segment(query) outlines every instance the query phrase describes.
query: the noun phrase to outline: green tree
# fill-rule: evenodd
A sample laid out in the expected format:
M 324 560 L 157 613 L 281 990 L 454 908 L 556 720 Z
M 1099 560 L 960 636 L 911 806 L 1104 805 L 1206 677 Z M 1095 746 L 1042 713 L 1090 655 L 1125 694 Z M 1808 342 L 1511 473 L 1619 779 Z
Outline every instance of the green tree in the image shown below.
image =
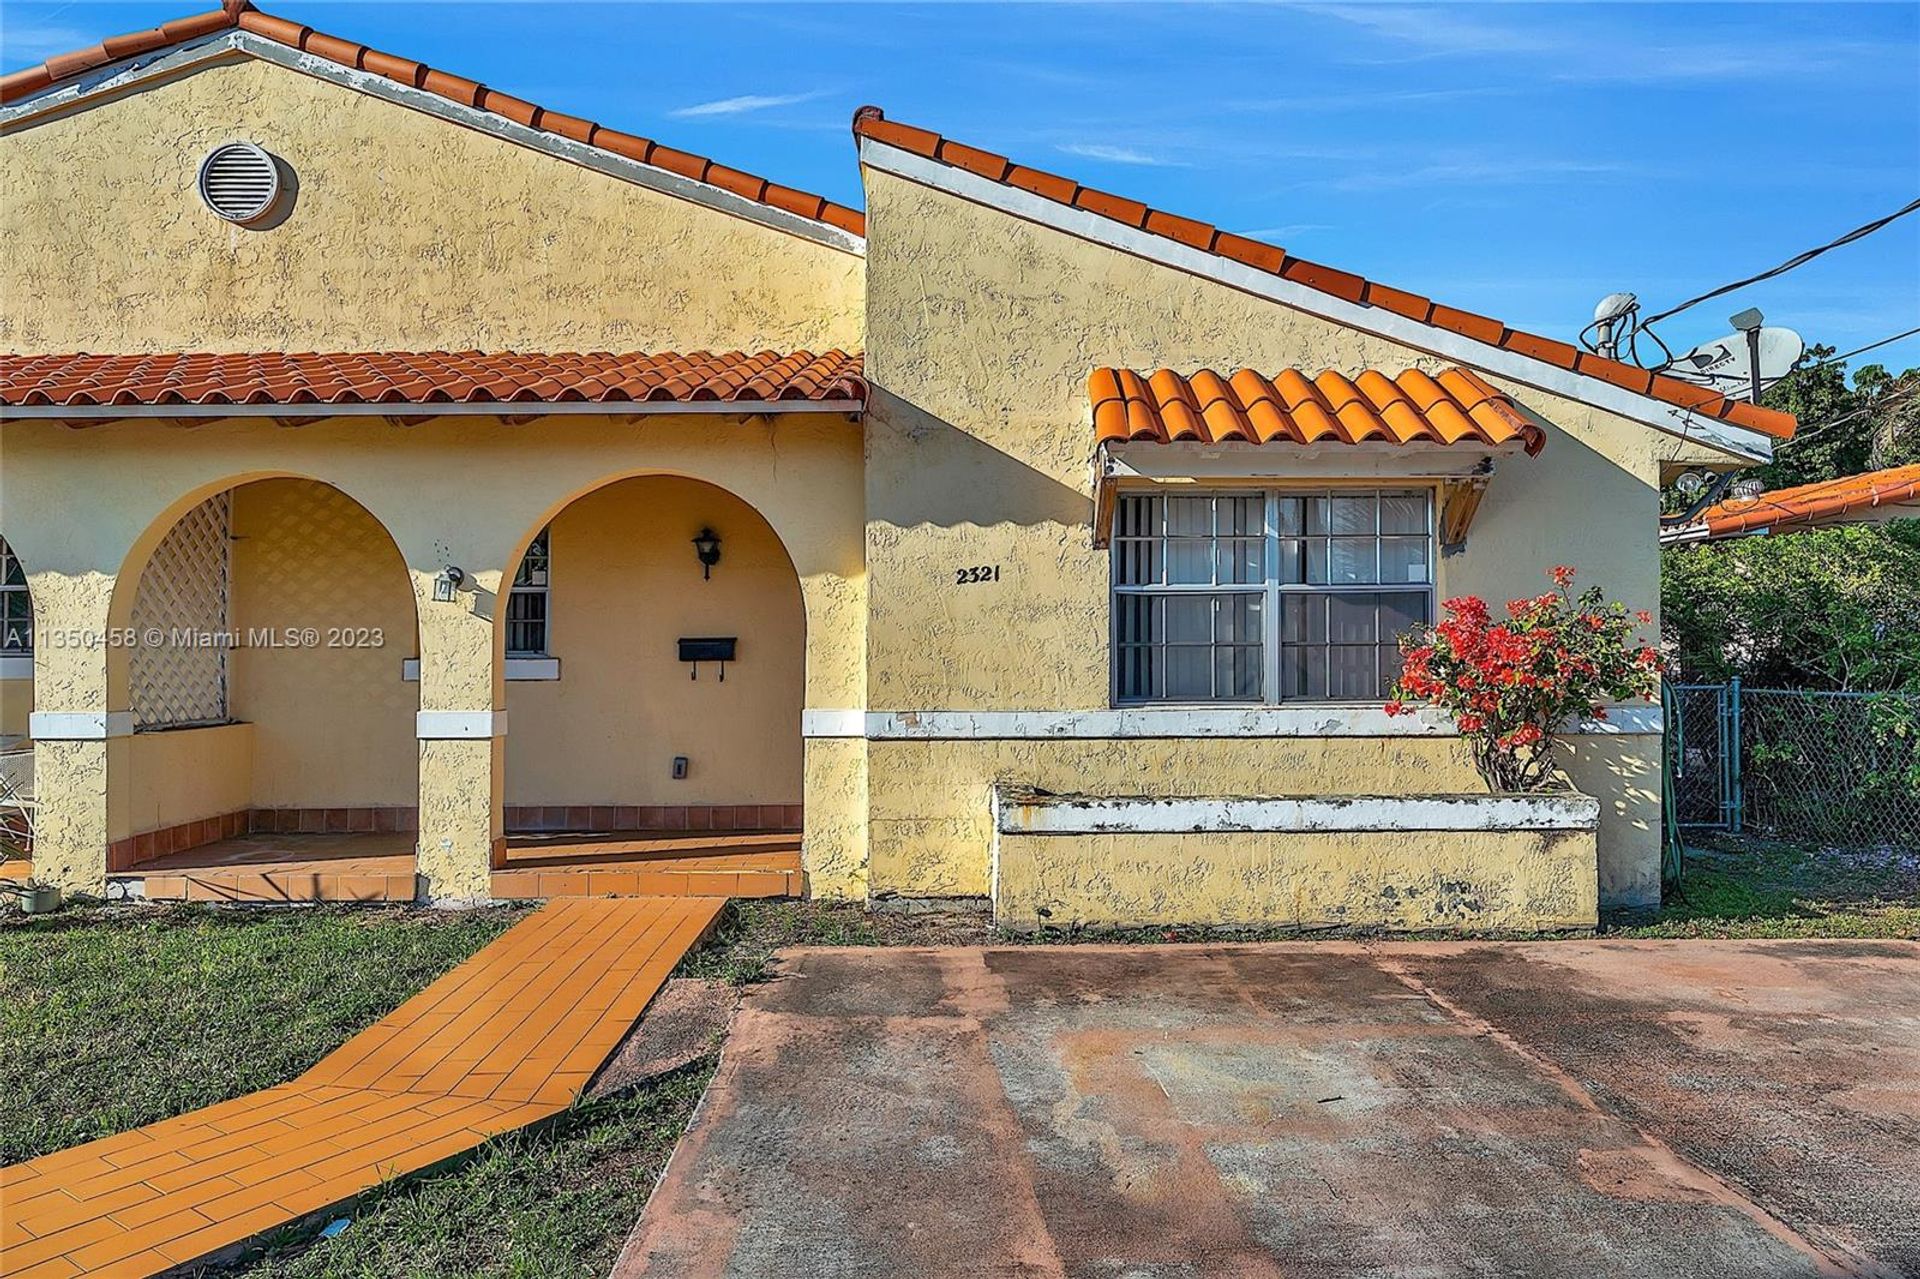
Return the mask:
M 1895 376 L 1880 364 L 1864 365 L 1848 380 L 1846 362 L 1822 363 L 1835 353 L 1832 346 L 1816 346 L 1808 351 L 1797 368 L 1762 394 L 1762 404 L 1794 414 L 1801 425 L 1794 439 L 1776 445 L 1772 462 L 1749 473 L 1774 490 L 1920 461 L 1920 370 L 1910 369 Z
M 1852 525 L 1665 548 L 1662 553 L 1663 637 L 1684 681 L 1718 683 L 1736 675 L 1757 686 L 1837 690 L 1920 692 L 1920 520 Z

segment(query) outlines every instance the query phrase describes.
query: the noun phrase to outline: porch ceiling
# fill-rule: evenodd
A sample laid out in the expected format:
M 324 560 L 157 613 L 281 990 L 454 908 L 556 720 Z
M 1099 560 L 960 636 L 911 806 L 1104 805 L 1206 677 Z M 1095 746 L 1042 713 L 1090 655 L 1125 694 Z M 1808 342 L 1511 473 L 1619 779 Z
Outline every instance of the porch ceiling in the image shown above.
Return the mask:
M 82 420 L 126 416 L 194 417 L 245 414 L 321 416 L 362 411 L 409 417 L 408 405 L 436 413 L 509 411 L 518 415 L 557 412 L 857 412 L 864 408 L 867 390 L 861 353 L 831 352 L 558 353 L 486 352 L 245 353 L 0 355 L 0 405 L 11 415 Z

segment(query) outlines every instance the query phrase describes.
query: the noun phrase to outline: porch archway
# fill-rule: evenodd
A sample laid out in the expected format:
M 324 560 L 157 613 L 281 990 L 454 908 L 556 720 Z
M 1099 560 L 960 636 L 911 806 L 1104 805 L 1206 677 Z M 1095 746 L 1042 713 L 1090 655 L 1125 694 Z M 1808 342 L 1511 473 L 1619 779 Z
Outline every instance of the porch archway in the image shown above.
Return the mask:
M 517 571 L 508 573 L 494 614 L 506 680 L 505 848 L 495 877 L 496 895 L 554 895 L 512 874 L 601 872 L 598 884 L 567 883 L 575 891 L 675 891 L 691 875 L 780 870 L 780 889 L 797 891 L 803 784 L 802 712 L 806 690 L 807 618 L 801 580 L 781 537 L 753 505 L 715 484 L 681 475 L 657 473 L 608 478 L 572 495 L 522 538 Z M 704 564 L 694 541 L 705 532 L 717 538 L 717 562 Z
M 313 478 L 275 474 L 245 476 L 205 486 L 172 505 L 136 544 L 115 584 L 110 614 L 121 651 L 111 662 L 109 684 L 123 687 L 135 730 L 108 765 L 123 775 L 108 799 L 109 886 L 161 898 L 412 900 L 415 894 L 413 831 L 417 828 L 416 684 L 405 679 L 405 663 L 419 652 L 413 584 L 398 548 L 380 521 L 342 489 Z

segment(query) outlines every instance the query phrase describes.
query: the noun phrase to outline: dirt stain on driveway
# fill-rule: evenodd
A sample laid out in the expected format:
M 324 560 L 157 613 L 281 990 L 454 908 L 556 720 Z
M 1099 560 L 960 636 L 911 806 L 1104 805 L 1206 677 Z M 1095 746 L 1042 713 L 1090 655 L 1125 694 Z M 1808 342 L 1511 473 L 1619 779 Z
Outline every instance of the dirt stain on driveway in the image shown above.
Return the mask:
M 616 1276 L 1085 1276 L 1089 1279 L 1355 1275 L 1784 1276 L 1920 1274 L 1920 948 L 1908 943 L 1598 942 L 796 950 L 745 1000 L 712 1088 L 616 1269 Z

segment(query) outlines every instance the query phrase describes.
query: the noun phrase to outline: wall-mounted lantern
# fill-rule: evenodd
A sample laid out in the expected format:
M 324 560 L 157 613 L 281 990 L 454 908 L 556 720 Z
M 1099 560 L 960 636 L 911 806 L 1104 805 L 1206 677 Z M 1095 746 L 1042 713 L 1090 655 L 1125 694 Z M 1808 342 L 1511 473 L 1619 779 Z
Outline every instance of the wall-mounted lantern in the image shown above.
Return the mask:
M 467 576 L 461 568 L 448 564 L 434 580 L 433 597 L 434 602 L 451 602 L 455 599 L 456 591 L 465 583 Z
M 710 579 L 712 567 L 720 561 L 720 539 L 710 528 L 703 528 L 697 536 L 692 539 L 699 561 L 703 566 L 703 579 Z

